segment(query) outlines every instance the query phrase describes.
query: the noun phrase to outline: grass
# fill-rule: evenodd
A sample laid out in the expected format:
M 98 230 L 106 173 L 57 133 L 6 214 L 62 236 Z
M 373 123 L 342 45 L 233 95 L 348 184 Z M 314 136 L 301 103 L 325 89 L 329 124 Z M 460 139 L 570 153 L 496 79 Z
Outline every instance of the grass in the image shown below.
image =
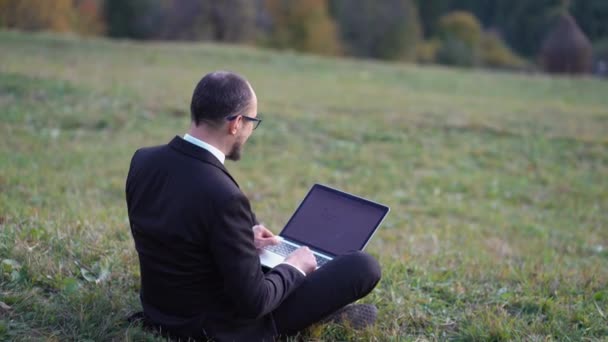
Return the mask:
M 264 123 L 249 140 L 242 162 L 227 165 L 251 199 L 258 217 L 275 232 L 281 228 L 313 182 L 321 182 L 388 204 L 393 210 L 368 248 L 383 264 L 383 280 L 365 302 L 375 303 L 381 311 L 378 326 L 361 334 L 336 325 L 315 326 L 304 334 L 302 339 L 385 341 L 420 340 L 608 340 L 608 95 L 608 83 L 595 79 L 509 74 L 323 58 L 212 44 L 144 43 L 0 32 L 0 223 L 0 309 L 0 340 L 127 340 L 156 340 L 138 326 L 129 326 L 123 317 L 140 308 L 138 300 L 139 274 L 137 259 L 128 227 L 123 188 L 130 157 L 141 146 L 163 144 L 187 129 L 189 97 L 200 76 L 215 69 L 229 69 L 246 75 L 258 93 Z

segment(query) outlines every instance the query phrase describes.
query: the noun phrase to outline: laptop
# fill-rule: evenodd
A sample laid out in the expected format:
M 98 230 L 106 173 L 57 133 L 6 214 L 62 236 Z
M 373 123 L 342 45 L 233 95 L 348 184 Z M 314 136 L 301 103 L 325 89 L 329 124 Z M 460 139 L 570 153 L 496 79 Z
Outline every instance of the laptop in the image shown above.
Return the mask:
M 265 247 L 260 254 L 260 261 L 263 266 L 272 268 L 284 261 L 285 257 L 301 246 L 308 246 L 315 256 L 317 261 L 317 267 L 321 267 L 329 261 L 338 256 L 352 251 L 363 250 L 366 246 L 390 210 L 387 206 L 320 184 L 315 184 L 310 190 L 288 222 L 280 233 L 281 243 L 277 245 Z

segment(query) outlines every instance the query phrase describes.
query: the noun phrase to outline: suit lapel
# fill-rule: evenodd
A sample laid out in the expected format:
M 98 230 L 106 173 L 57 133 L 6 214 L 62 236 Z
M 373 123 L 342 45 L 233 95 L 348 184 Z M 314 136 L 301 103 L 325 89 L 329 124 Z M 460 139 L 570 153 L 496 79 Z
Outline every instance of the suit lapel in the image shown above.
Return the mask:
M 223 164 L 214 156 L 210 152 L 205 149 L 191 143 L 176 135 L 168 145 L 175 150 L 182 153 L 206 163 L 210 164 L 216 167 L 226 174 L 235 184 L 239 187 L 238 183 L 236 181 L 230 174 Z

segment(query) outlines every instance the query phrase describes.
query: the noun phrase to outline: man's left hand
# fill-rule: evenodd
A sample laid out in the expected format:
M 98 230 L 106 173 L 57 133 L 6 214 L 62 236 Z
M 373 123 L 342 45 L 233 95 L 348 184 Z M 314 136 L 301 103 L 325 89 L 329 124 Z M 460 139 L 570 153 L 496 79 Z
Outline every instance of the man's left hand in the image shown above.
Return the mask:
M 276 245 L 280 243 L 280 238 L 276 236 L 268 229 L 263 225 L 260 224 L 253 227 L 254 239 L 254 244 L 257 249 L 261 249 L 267 246 L 272 245 Z

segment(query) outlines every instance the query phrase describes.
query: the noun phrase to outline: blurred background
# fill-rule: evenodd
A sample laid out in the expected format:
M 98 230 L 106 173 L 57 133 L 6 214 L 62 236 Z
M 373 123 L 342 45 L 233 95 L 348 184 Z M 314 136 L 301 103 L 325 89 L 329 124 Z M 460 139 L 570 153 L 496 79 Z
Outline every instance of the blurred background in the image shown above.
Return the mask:
M 210 41 L 251 45 L 316 54 L 468 67 L 475 67 L 533 72 L 542 71 L 557 73 L 592 73 L 599 76 L 608 75 L 608 0 L 522 0 L 502 1 L 474 0 L 255 0 L 44 0 L 0 0 L 0 27 L 23 30 L 46 30 L 142 40 L 169 40 Z

